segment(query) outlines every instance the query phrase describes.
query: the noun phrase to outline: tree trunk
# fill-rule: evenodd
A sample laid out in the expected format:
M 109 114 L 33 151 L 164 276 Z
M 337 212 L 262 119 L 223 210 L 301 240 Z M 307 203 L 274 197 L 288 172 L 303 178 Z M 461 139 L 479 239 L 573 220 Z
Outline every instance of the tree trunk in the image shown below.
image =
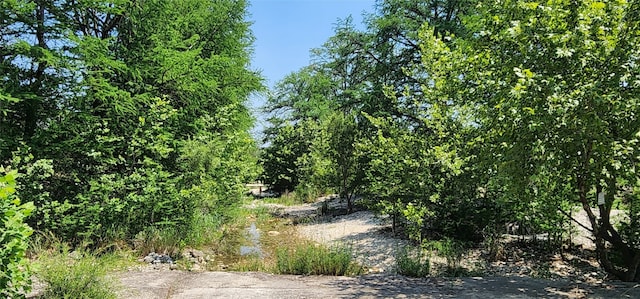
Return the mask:
M 631 246 L 625 242 L 620 234 L 612 225 L 610 219 L 611 208 L 615 196 L 616 186 L 616 177 L 612 175 L 608 180 L 608 186 L 604 204 L 598 205 L 599 213 L 599 220 L 592 210 L 587 196 L 588 190 L 584 176 L 579 175 L 577 179 L 578 191 L 579 199 L 584 210 L 587 214 L 592 227 L 592 231 L 596 248 L 596 253 L 599 263 L 604 270 L 609 273 L 624 281 L 640 281 L 640 250 Z M 615 251 L 621 255 L 622 263 L 617 265 L 610 260 L 610 251 Z M 604 189 L 599 184 L 596 188 L 596 200 L 599 193 Z

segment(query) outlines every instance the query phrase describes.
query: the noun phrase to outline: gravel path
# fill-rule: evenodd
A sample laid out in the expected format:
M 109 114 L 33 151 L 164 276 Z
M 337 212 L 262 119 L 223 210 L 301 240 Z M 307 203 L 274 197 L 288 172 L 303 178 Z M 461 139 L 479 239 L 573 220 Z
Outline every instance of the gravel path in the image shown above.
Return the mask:
M 326 220 L 318 223 L 304 224 L 299 226 L 298 230 L 300 234 L 315 241 L 327 244 L 334 244 L 343 245 L 351 247 L 361 263 L 362 263 L 372 272 L 376 273 L 383 272 L 395 272 L 395 261 L 394 257 L 397 249 L 407 245 L 407 241 L 393 238 L 383 231 L 384 225 L 370 211 L 360 211 L 351 214 L 339 217 L 330 217 Z

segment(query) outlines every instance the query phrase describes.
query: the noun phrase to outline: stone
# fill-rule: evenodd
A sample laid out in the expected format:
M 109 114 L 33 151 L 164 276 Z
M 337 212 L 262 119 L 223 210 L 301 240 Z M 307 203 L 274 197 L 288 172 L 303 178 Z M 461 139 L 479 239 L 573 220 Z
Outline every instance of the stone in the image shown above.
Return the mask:
M 143 261 L 146 263 L 153 263 L 155 260 L 156 259 L 152 256 L 149 255 L 145 257 L 144 256 Z
M 170 256 L 166 255 L 161 255 L 156 259 L 160 260 L 161 263 L 173 263 L 173 261 Z
M 204 252 L 203 252 L 199 250 L 192 249 L 191 251 L 191 255 L 194 257 L 199 258 L 203 258 L 205 256 Z

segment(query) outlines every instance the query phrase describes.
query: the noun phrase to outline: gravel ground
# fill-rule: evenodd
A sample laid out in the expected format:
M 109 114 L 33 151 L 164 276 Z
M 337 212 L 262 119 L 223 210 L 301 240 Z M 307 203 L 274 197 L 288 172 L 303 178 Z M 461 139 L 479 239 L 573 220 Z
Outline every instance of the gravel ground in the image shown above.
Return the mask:
M 298 232 L 303 236 L 320 243 L 346 245 L 352 247 L 358 261 L 367 267 L 370 273 L 395 273 L 395 252 L 408 244 L 407 240 L 395 238 L 391 235 L 389 225 L 368 211 L 359 211 L 348 215 L 328 216 L 318 216 L 325 200 L 329 211 L 344 211 L 346 204 L 332 197 L 320 198 L 317 203 L 288 207 L 271 204 L 270 208 L 279 216 L 306 220 L 298 224 Z M 564 279 L 595 284 L 605 283 L 611 278 L 599 267 L 592 251 L 594 247 L 589 231 L 583 227 L 574 223 L 575 231 L 571 238 L 577 249 L 569 249 L 561 255 L 557 253 L 548 253 L 543 248 L 544 242 L 522 244 L 518 242 L 520 236 L 506 235 L 502 243 L 504 254 L 503 258 L 497 261 L 488 263 L 483 257 L 483 248 L 471 249 L 464 257 L 461 265 L 471 270 L 477 270 L 487 276 L 514 277 L 535 277 L 551 279 Z M 579 210 L 571 215 L 584 226 L 590 227 L 586 212 Z M 433 256 L 432 263 L 445 264 L 445 259 Z M 620 211 L 612 211 L 613 219 L 621 219 Z
M 394 257 L 397 249 L 407 245 L 407 241 L 391 237 L 384 229 L 386 226 L 369 211 L 361 211 L 339 217 L 329 217 L 325 220 L 318 223 L 304 224 L 299 226 L 298 230 L 300 234 L 315 241 L 328 244 L 338 244 L 350 246 L 358 258 L 369 270 L 369 272 L 395 272 L 395 261 Z

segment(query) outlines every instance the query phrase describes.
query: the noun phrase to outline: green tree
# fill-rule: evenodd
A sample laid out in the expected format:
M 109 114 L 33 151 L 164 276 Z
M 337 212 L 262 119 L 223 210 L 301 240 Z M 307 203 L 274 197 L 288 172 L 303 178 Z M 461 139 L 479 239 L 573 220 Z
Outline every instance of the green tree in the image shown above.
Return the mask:
M 600 265 L 607 271 L 626 281 L 639 281 L 640 251 L 635 230 L 624 230 L 639 217 L 636 210 L 627 210 L 628 219 L 618 228 L 611 221 L 612 202 L 628 193 L 636 184 L 637 148 L 639 124 L 637 116 L 639 107 L 637 94 L 639 21 L 637 1 L 558 1 L 545 3 L 513 1 L 502 1 L 498 3 L 477 3 L 478 14 L 468 17 L 466 25 L 472 33 L 465 39 L 458 39 L 448 48 L 444 40 L 455 38 L 425 33 L 425 49 L 439 47 L 448 58 L 441 58 L 443 69 L 432 80 L 432 90 L 445 91 L 442 103 L 450 106 L 471 108 L 470 121 L 484 133 L 480 137 L 485 140 L 482 160 L 491 161 L 496 175 L 495 182 L 503 186 L 514 199 L 537 206 L 553 206 L 556 210 L 541 210 L 541 216 L 548 219 L 558 214 L 570 214 L 564 209 L 578 203 L 590 219 Z M 636 206 L 637 196 L 631 191 L 629 207 Z
M 40 160 L 51 160 L 52 172 L 26 174 L 20 181 L 18 191 L 38 206 L 34 217 L 28 219 L 36 229 L 50 230 L 68 240 L 87 239 L 97 243 L 113 234 L 129 237 L 149 226 L 187 227 L 197 207 L 216 203 L 201 193 L 188 192 L 203 186 L 217 198 L 239 198 L 242 181 L 256 175 L 255 161 L 243 155 L 254 152 L 255 144 L 247 139 L 252 120 L 244 102 L 251 93 L 262 88 L 259 75 L 249 69 L 251 36 L 245 16 L 247 3 L 243 1 L 143 1 L 115 0 L 111 1 L 4 1 L 1 7 L 4 24 L 0 30 L 0 65 L 2 69 L 0 110 L 4 111 L 0 127 L 9 134 L 0 137 L 0 159 L 7 160 L 16 152 L 15 163 L 23 169 L 43 169 Z M 34 186 L 42 186 L 40 193 L 32 192 Z
M 362 180 L 363 172 L 359 170 L 360 166 L 359 156 L 356 150 L 356 145 L 359 138 L 358 133 L 358 129 L 355 115 L 338 112 L 331 115 L 325 125 L 326 130 L 328 134 L 327 143 L 327 148 L 325 154 L 331 163 L 331 166 L 334 170 L 331 180 L 331 186 L 337 188 L 341 197 L 346 199 L 348 212 L 352 212 L 353 208 L 353 201 L 362 184 Z

